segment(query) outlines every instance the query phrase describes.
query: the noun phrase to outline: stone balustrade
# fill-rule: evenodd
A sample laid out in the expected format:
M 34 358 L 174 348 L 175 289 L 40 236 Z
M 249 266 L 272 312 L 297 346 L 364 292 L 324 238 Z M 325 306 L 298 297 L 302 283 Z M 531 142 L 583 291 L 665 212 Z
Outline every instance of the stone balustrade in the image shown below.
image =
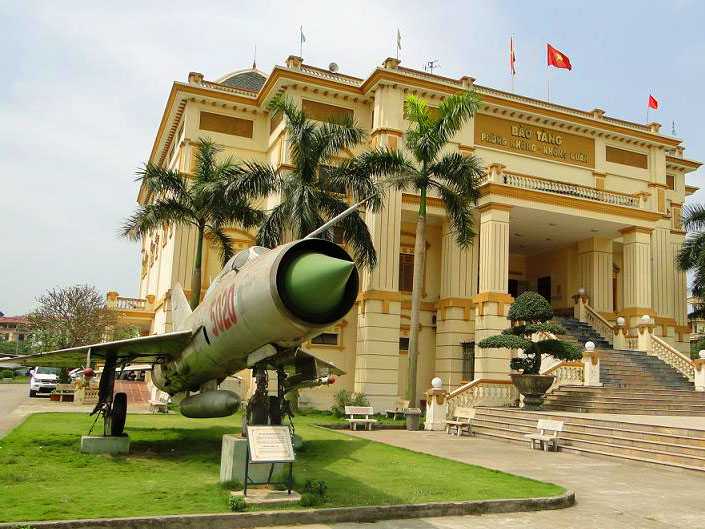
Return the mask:
M 496 406 L 501 407 L 511 406 L 518 402 L 519 394 L 516 388 L 510 380 L 476 379 L 453 390 L 448 396 L 448 415 L 452 414 L 456 407 Z

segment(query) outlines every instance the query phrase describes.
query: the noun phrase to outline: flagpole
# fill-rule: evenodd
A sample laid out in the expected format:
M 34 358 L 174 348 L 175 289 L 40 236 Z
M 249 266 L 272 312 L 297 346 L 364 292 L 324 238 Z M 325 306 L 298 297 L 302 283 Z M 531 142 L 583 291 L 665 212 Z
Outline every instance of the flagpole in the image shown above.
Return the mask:
M 550 68 L 547 62 L 546 69 L 546 83 L 547 97 L 547 101 L 550 102 Z
M 515 82 L 515 73 L 514 66 L 515 54 L 516 40 L 514 35 L 512 33 L 511 37 L 510 62 L 511 84 L 511 92 L 514 93 L 515 89 L 514 80 Z
M 303 47 L 303 35 L 302 26 L 300 26 L 300 52 L 299 57 L 303 57 L 302 49 Z

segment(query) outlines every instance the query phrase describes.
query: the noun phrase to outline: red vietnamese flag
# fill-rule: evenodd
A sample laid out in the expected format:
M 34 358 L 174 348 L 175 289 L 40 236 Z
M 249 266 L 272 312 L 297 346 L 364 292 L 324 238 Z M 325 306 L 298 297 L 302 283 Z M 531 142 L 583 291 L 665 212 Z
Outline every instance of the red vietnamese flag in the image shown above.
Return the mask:
M 516 75 L 516 66 L 515 68 L 516 59 L 513 42 L 513 38 L 510 37 L 510 52 L 509 56 L 510 62 L 510 70 L 512 75 Z
M 553 47 L 547 43 L 547 64 L 554 67 L 572 70 L 572 66 L 568 57 L 564 54 Z
M 648 103 L 648 107 L 654 109 L 658 109 L 658 101 L 651 95 L 649 95 Z

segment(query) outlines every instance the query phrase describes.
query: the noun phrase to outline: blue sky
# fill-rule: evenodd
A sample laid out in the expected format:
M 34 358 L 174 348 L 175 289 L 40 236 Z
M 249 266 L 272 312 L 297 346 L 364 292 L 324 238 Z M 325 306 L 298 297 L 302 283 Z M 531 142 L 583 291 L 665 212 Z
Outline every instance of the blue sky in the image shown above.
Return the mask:
M 172 80 L 185 80 L 189 71 L 201 71 L 209 80 L 252 63 L 253 45 L 257 45 L 257 66 L 266 72 L 298 50 L 298 27 L 303 25 L 307 40 L 304 49 L 305 62 L 323 67 L 335 60 L 343 73 L 364 76 L 393 53 L 397 26 L 402 34 L 402 64 L 419 69 L 426 60 L 439 59 L 438 73 L 452 77 L 471 75 L 481 84 L 508 90 L 510 86 L 507 53 L 509 35 L 515 34 L 518 72 L 514 91 L 531 97 L 546 97 L 545 42 L 549 42 L 570 57 L 574 71 L 551 71 L 551 101 L 588 110 L 598 106 L 614 117 L 644 122 L 649 92 L 659 100 L 662 108 L 650 116 L 669 134 L 674 119 L 678 136 L 686 140 L 686 157 L 705 160 L 705 136 L 699 131 L 705 119 L 702 91 L 705 75 L 704 3 L 695 1 L 659 2 L 439 2 L 432 7 L 416 2 L 191 2 L 15 2 L 0 0 L 0 37 L 3 80 L 0 84 L 0 211 L 4 223 L 0 243 L 0 310 L 11 315 L 31 310 L 35 298 L 49 288 L 85 282 L 129 296 L 138 292 L 138 246 L 116 236 L 121 220 L 134 209 L 137 189 L 133 172 L 147 158 Z M 703 186 L 703 170 L 689 176 L 688 184 Z M 702 200 L 705 191 L 691 198 Z

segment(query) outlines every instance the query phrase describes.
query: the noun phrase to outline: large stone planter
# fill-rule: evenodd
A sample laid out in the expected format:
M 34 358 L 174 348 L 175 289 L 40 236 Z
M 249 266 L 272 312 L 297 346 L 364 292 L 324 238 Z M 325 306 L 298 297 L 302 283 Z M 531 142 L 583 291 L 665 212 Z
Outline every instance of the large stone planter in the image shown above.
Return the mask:
M 520 394 L 524 396 L 524 409 L 531 410 L 541 410 L 545 398 L 545 394 L 554 382 L 555 376 L 551 375 L 539 375 L 517 374 L 511 374 L 511 381 L 518 390 Z

